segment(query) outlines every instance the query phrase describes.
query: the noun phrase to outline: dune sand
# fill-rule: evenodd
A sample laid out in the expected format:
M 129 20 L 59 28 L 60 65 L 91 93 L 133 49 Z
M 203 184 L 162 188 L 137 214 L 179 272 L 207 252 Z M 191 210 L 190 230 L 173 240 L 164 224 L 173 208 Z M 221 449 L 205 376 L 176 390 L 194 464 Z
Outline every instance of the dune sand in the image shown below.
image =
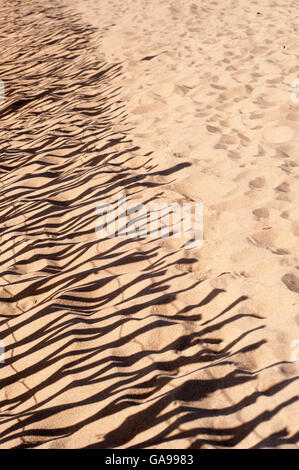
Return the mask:
M 237 1 L 233 0 L 134 1 L 114 0 L 31 0 L 24 2 L 14 0 L 0 5 L 1 29 L 0 77 L 5 86 L 5 102 L 0 105 L 1 249 L 1 339 L 4 352 L 1 366 L 0 419 L 0 448 L 229 448 L 298 447 L 299 310 L 298 209 L 299 91 L 297 96 L 293 81 L 299 79 L 298 54 L 299 6 L 290 0 Z M 204 208 L 204 240 L 201 248 L 187 249 L 180 238 L 98 238 L 95 228 L 99 217 L 94 211 L 99 204 L 115 204 L 119 193 L 134 203 L 202 203 Z

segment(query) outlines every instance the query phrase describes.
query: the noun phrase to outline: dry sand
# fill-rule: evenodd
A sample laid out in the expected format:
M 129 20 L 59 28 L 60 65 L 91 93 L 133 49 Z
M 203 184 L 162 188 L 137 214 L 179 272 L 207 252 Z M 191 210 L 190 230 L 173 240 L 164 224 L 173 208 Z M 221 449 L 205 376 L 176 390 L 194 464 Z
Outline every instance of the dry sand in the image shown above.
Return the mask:
M 24 2 L 15 0 L 1 4 L 0 77 L 5 85 L 6 102 L 0 105 L 1 191 L 1 337 L 5 350 L 5 362 L 1 364 L 0 421 L 0 448 L 28 447 L 47 448 L 224 448 L 296 447 L 299 441 L 298 405 L 299 347 L 299 259 L 298 159 L 299 139 L 298 104 L 292 97 L 291 81 L 299 78 L 298 56 L 299 4 L 291 0 L 234 1 L 106 0 L 32 0 Z M 98 239 L 95 232 L 97 204 L 107 202 L 114 204 L 119 193 L 137 202 L 202 202 L 204 206 L 204 243 L 200 249 L 186 250 L 180 239 Z

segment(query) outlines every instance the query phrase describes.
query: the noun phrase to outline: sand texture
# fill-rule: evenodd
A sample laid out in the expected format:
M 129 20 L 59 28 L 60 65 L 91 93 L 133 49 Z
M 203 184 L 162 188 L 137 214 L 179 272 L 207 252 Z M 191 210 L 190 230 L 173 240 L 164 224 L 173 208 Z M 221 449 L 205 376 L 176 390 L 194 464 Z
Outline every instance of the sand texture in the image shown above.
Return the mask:
M 297 0 L 184 0 L 180 1 L 162 0 L 13 0 L 0 3 L 0 78 L 5 86 L 5 101 L 0 104 L 0 278 L 0 339 L 5 351 L 0 368 L 0 448 L 184 448 L 298 448 L 299 295 L 299 94 L 291 84 L 299 78 L 299 10 Z M 202 203 L 204 208 L 204 240 L 202 246 L 187 250 L 181 238 L 98 238 L 95 228 L 98 220 L 96 208 L 105 202 L 114 205 L 121 193 L 132 203 Z

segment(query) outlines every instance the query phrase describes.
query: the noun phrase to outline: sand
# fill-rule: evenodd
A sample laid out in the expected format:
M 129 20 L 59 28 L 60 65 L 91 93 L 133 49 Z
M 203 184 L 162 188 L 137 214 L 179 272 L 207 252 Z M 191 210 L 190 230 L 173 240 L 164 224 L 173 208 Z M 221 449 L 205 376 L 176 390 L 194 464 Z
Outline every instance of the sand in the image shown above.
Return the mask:
M 0 77 L 5 86 L 5 102 L 0 105 L 1 190 L 0 201 L 1 218 L 0 251 L 1 271 L 0 338 L 5 349 L 1 366 L 0 415 L 0 448 L 190 448 L 298 448 L 299 295 L 299 181 L 298 163 L 299 133 L 297 92 L 291 83 L 299 78 L 298 55 L 299 6 L 290 0 L 264 1 L 192 0 L 173 1 L 75 0 L 29 0 L 23 3 L 16 0 L 0 5 Z M 97 238 L 98 204 L 115 204 L 120 193 L 132 203 L 203 203 L 204 233 L 202 246 L 190 249 L 178 238 Z

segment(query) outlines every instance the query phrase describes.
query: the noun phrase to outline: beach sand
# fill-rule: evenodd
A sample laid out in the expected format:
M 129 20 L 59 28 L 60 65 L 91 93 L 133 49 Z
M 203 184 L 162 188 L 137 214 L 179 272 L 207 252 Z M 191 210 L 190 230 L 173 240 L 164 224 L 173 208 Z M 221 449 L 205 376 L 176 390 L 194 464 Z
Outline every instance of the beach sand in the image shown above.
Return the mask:
M 231 0 L 134 1 L 114 0 L 30 0 L 22 3 L 16 0 L 0 5 L 0 78 L 5 86 L 5 102 L 0 105 L 1 190 L 0 201 L 0 254 L 1 270 L 0 337 L 4 351 L 1 367 L 0 414 L 0 448 L 186 448 L 298 448 L 299 295 L 299 157 L 299 90 L 298 40 L 299 6 L 290 0 L 237 1 Z M 188 250 L 182 238 L 97 237 L 97 206 L 108 203 L 115 207 L 119 195 L 125 195 L 128 201 L 149 208 L 152 203 L 203 204 L 203 245 Z

